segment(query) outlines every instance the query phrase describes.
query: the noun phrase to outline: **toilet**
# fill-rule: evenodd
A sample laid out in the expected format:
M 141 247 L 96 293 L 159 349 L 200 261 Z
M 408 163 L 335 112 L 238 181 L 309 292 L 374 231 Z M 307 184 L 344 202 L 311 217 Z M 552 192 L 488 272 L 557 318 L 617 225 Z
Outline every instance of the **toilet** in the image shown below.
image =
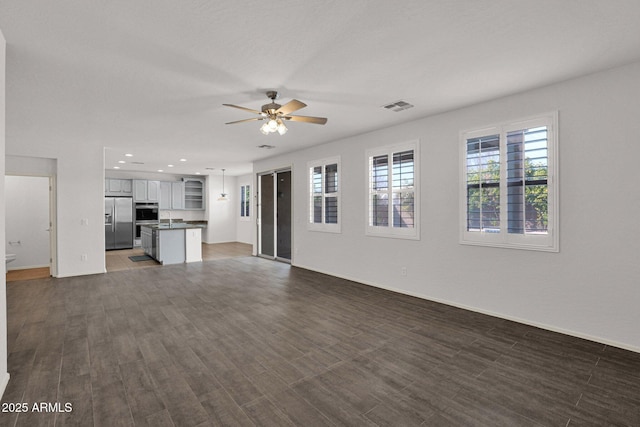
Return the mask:
M 15 260 L 16 258 L 16 254 L 6 254 L 6 264 L 7 264 Z

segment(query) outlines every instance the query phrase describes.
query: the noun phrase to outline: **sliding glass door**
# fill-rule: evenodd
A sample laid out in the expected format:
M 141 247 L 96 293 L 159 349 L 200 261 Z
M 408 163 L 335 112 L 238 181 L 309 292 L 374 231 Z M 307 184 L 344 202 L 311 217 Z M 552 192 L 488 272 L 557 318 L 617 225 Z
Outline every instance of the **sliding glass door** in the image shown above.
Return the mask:
M 281 170 L 259 174 L 258 178 L 259 188 L 259 206 L 258 239 L 259 245 L 258 254 L 263 257 L 290 262 L 291 258 L 292 224 L 291 206 L 292 198 L 292 175 L 290 170 Z

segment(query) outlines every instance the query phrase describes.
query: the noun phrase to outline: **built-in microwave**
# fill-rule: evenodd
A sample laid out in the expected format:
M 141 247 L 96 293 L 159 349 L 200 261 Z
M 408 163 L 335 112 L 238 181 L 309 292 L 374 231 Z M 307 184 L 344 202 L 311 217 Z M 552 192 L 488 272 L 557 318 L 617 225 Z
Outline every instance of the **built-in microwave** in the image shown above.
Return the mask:
M 158 212 L 159 208 L 158 204 L 141 203 L 137 203 L 135 209 L 135 213 L 136 217 L 135 218 L 136 222 L 155 221 L 159 220 Z

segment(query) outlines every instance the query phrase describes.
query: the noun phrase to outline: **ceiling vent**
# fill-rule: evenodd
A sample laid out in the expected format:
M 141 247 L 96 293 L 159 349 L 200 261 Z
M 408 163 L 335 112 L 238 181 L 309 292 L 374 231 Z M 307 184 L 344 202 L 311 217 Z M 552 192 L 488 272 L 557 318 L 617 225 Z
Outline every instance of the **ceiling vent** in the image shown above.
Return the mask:
M 415 106 L 405 101 L 399 100 L 401 101 L 394 102 L 383 106 L 383 108 L 387 109 L 391 111 L 398 112 L 414 107 Z
M 257 146 L 258 148 L 265 149 L 271 149 L 275 148 L 275 146 L 266 144 L 261 145 Z
M 145 163 L 141 162 L 133 161 L 135 162 L 129 162 L 132 164 L 142 165 Z

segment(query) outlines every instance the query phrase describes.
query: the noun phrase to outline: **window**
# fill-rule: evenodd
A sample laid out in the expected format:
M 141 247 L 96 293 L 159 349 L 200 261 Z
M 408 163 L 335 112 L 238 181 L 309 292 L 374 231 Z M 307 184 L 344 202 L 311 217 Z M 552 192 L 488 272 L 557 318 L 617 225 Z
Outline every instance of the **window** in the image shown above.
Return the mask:
M 541 117 L 502 125 L 462 134 L 463 155 L 462 182 L 464 187 L 461 193 L 461 214 L 462 230 L 461 243 L 558 252 L 558 235 L 557 231 L 558 213 L 558 185 L 556 177 L 557 154 L 557 113 L 552 113 Z
M 250 206 L 251 196 L 250 185 L 242 185 L 240 191 L 240 218 L 250 218 Z
M 417 141 L 406 144 L 379 148 L 367 152 L 368 164 L 368 207 L 367 234 L 386 237 L 394 237 L 415 239 L 419 238 L 417 219 L 418 196 L 417 185 L 418 181 L 417 152 Z
M 310 196 L 308 229 L 317 231 L 340 232 L 340 158 L 337 157 L 308 163 L 309 175 Z

